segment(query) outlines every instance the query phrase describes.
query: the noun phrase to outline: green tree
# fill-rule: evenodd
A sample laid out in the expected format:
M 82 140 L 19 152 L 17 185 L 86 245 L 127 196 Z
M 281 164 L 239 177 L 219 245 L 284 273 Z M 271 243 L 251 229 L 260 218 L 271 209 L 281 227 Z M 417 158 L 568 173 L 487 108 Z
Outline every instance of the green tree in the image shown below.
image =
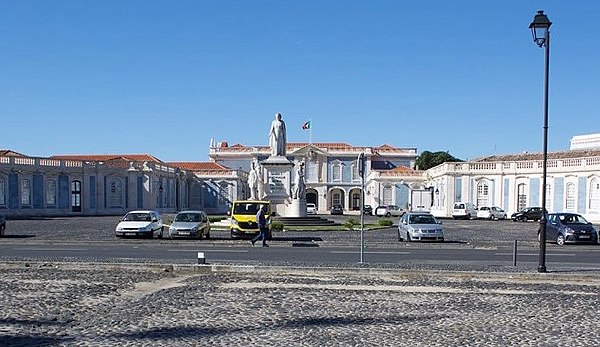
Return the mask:
M 423 151 L 417 158 L 415 163 L 416 167 L 420 170 L 426 170 L 441 164 L 445 162 L 462 162 L 463 160 L 454 157 L 447 152 L 440 151 L 434 152 L 427 151 Z

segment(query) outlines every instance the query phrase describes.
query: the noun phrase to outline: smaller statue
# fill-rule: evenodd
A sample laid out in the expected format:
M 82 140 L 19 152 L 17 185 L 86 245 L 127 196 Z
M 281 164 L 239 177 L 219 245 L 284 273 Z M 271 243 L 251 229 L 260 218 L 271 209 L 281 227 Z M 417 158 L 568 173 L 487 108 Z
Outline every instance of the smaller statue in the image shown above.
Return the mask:
M 305 199 L 305 192 L 304 169 L 304 162 L 300 162 L 296 171 L 294 186 L 294 190 L 292 193 L 292 198 L 295 199 Z
M 248 184 L 250 191 L 250 200 L 257 200 L 258 198 L 258 183 L 259 179 L 257 170 L 256 166 L 257 166 L 256 160 L 251 163 L 251 168 L 248 174 Z

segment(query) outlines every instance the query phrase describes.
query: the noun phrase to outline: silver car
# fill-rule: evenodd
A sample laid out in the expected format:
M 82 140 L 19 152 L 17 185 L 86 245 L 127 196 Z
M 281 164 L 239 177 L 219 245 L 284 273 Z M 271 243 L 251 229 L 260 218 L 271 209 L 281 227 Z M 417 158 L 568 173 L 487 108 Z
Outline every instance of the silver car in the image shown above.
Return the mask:
M 200 239 L 205 238 L 210 238 L 210 232 L 211 226 L 207 214 L 203 211 L 182 211 L 177 214 L 168 230 L 168 238 L 181 237 L 191 237 Z
M 401 241 L 444 241 L 444 234 L 441 222 L 435 219 L 430 213 L 424 212 L 406 212 L 400 219 L 398 227 L 398 240 Z

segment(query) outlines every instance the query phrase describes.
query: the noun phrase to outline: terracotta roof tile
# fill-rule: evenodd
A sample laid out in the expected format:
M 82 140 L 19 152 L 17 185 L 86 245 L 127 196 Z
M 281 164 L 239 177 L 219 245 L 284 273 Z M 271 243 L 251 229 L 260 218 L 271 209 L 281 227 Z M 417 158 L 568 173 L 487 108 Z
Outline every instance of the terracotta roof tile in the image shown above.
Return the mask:
M 524 153 L 520 154 L 498 155 L 494 155 L 477 159 L 472 160 L 473 162 L 512 161 L 543 160 L 543 153 Z M 587 157 L 595 157 L 600 156 L 600 149 L 587 149 L 585 150 L 573 150 L 553 152 L 547 152 L 547 159 L 569 159 Z
M 167 165 L 180 168 L 184 170 L 187 170 L 195 172 L 204 171 L 231 171 L 231 169 L 214 162 L 168 162 Z
M 125 160 L 134 161 L 145 161 L 159 163 L 163 163 L 160 159 L 148 154 L 111 154 L 91 155 L 54 155 L 49 158 L 56 159 L 90 161 L 106 161 L 120 158 Z
M 27 157 L 27 156 L 17 152 L 10 150 L 1 150 L 0 148 L 0 156 L 4 156 L 19 157 Z

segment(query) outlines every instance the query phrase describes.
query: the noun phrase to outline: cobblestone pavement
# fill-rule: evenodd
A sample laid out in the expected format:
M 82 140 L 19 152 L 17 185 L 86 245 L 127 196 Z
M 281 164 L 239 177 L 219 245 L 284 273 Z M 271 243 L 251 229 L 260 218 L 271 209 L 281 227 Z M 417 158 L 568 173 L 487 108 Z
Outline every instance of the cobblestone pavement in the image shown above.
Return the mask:
M 228 269 L 205 274 L 188 271 L 129 266 L 49 264 L 2 264 L 0 268 L 0 346 L 283 346 L 597 346 L 600 339 L 600 325 L 597 315 L 600 298 L 600 277 L 587 275 L 447 273 L 404 271 L 318 271 L 307 269 L 242 268 L 235 271 Z

